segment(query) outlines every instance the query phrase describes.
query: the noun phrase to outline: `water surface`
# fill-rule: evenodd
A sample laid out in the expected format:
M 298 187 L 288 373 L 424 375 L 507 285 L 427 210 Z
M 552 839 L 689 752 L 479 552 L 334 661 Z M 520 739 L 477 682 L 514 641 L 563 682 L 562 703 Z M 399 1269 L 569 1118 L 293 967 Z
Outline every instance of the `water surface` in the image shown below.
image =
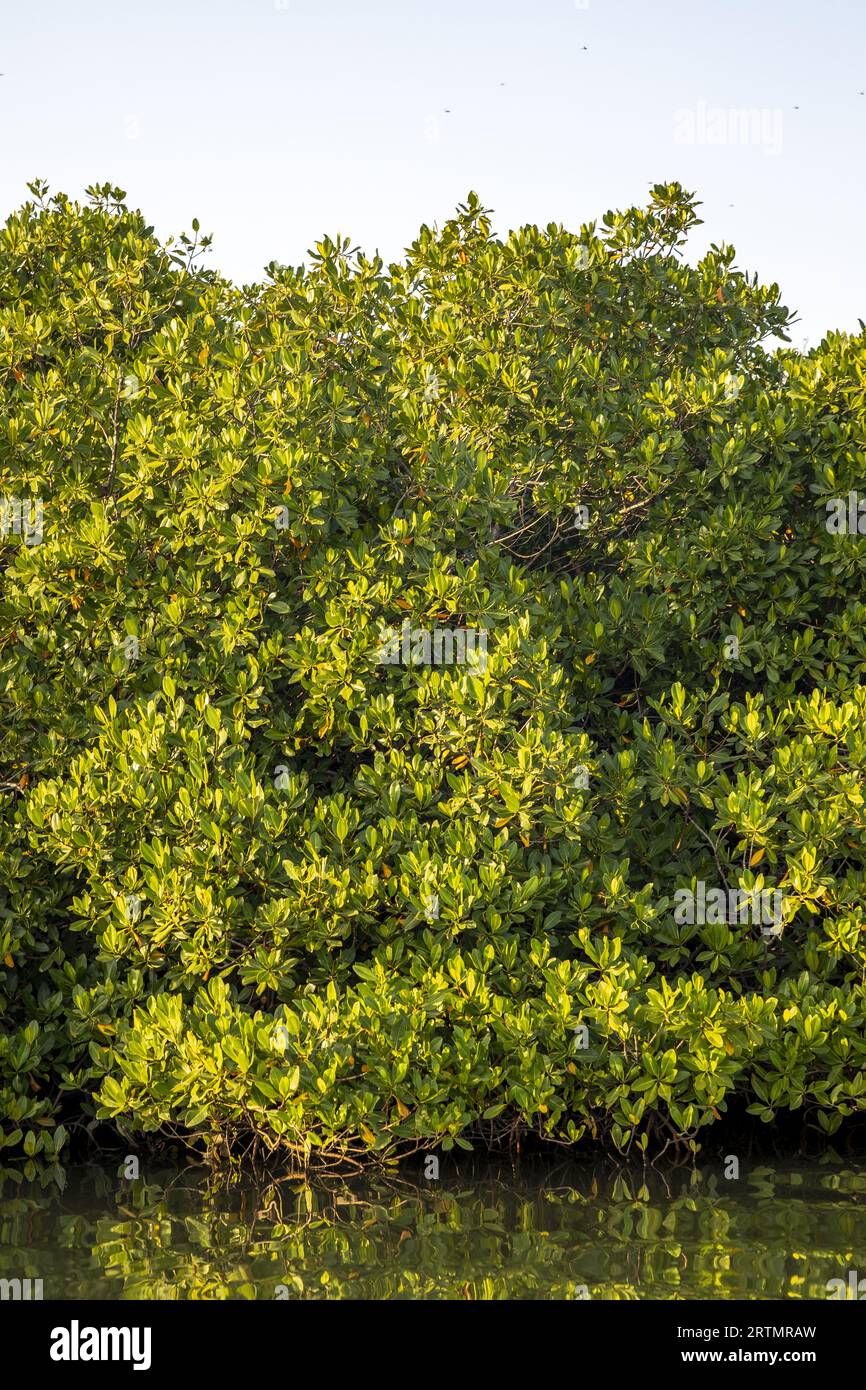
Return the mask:
M 725 1180 L 722 1165 L 661 1170 L 574 1162 L 485 1165 L 468 1158 L 428 1181 L 418 1169 L 385 1180 L 215 1179 L 202 1168 L 160 1169 L 128 1181 L 116 1170 L 91 1166 L 66 1169 L 61 1187 L 51 1178 L 0 1184 L 0 1278 L 41 1278 L 44 1299 L 504 1298 L 701 1299 L 826 1299 L 828 1280 L 866 1269 L 866 1165 L 829 1156 L 811 1163 L 743 1164 L 739 1180 Z

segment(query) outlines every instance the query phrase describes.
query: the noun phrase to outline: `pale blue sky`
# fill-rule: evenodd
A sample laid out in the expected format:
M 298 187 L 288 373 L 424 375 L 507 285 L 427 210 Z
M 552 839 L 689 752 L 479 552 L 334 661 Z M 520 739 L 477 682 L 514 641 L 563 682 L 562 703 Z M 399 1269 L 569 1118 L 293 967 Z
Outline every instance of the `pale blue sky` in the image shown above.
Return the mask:
M 588 0 L 343 0 L 42 0 L 16 5 L 2 0 L 0 26 L 0 117 L 4 134 L 0 174 L 0 207 L 4 216 L 26 198 L 25 181 L 37 176 L 75 196 L 94 180 L 119 183 L 163 235 L 185 229 L 194 215 L 215 238 L 212 262 L 237 281 L 257 279 L 268 260 L 297 263 L 322 232 L 344 233 L 366 249 L 396 257 L 423 222 L 442 222 L 472 187 L 494 212 L 499 232 L 527 221 L 579 223 L 643 199 L 652 182 L 678 179 L 702 197 L 705 225 L 692 245 L 695 254 L 710 242 L 734 242 L 739 265 L 780 283 L 786 302 L 802 315 L 794 340 L 816 342 L 828 328 L 852 328 L 866 315 L 864 249 L 866 92 L 866 0 Z M 746 112 L 763 112 L 752 130 Z

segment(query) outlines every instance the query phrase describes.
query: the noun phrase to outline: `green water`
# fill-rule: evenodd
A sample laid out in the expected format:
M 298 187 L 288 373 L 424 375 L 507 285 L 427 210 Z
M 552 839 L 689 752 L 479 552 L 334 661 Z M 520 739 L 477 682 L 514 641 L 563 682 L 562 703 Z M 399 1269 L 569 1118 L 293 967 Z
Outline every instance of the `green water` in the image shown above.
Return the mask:
M 409 1298 L 801 1299 L 827 1297 L 827 1279 L 866 1269 L 866 1165 L 828 1157 L 815 1163 L 743 1165 L 739 1181 L 725 1180 L 722 1166 L 662 1170 L 574 1164 L 481 1165 L 468 1160 L 428 1181 L 420 1170 L 389 1180 L 215 1180 L 199 1167 L 144 1173 L 134 1182 L 103 1168 L 67 1169 L 62 1191 L 52 1180 L 2 1184 L 0 1191 L 0 1278 L 42 1278 L 44 1299 Z

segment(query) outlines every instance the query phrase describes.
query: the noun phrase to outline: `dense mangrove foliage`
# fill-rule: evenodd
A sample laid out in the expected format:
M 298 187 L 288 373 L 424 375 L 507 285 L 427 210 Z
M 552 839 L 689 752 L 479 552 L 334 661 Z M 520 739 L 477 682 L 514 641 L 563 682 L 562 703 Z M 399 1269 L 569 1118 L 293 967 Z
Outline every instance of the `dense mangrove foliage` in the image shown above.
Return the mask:
M 26 1168 L 93 1134 L 129 1145 L 178 1139 L 210 1155 L 273 1155 L 293 1165 L 543 1141 L 629 1150 L 697 1149 L 713 1125 L 794 1119 L 826 1136 L 856 1124 L 866 1102 L 864 773 L 866 769 L 866 335 L 831 334 L 808 355 L 791 350 L 780 292 L 735 268 L 733 247 L 715 245 L 694 265 L 683 254 L 699 204 L 677 184 L 655 186 L 647 203 L 572 230 L 526 226 L 500 239 L 475 196 L 388 266 L 340 237 L 316 244 L 303 268 L 270 264 L 261 283 L 238 288 L 207 267 L 208 239 L 197 230 L 168 244 L 107 184 L 77 203 L 36 183 L 0 236 L 0 1159 Z

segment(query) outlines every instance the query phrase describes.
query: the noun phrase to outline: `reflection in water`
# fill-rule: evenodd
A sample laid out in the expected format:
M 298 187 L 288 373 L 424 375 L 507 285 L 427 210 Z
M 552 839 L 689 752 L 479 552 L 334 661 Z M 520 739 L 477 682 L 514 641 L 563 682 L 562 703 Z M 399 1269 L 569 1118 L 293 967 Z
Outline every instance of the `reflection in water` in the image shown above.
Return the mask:
M 0 1278 L 42 1278 L 45 1298 L 508 1298 L 827 1298 L 826 1280 L 866 1268 L 866 1167 L 828 1157 L 812 1164 L 744 1167 L 739 1181 L 726 1181 L 719 1168 L 658 1172 L 650 1168 L 521 1164 L 518 1168 L 461 1163 L 432 1182 L 420 1175 L 309 1183 L 295 1178 L 219 1183 L 199 1168 L 161 1171 L 133 1182 L 96 1168 L 68 1169 L 61 1187 L 50 1177 L 0 1188 Z

